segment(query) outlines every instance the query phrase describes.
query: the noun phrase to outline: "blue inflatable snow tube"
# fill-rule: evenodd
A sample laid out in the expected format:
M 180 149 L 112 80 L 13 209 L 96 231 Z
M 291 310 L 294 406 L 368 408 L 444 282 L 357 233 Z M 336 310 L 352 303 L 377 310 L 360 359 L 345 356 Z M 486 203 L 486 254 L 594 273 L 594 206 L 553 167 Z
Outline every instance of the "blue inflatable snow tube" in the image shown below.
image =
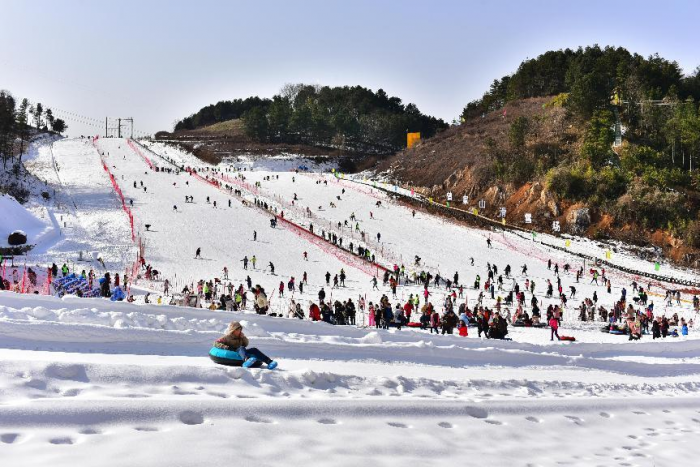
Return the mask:
M 238 352 L 232 350 L 228 350 L 222 349 L 216 347 L 212 347 L 209 352 L 210 359 L 218 364 L 230 366 L 242 366 L 244 361 Z M 258 368 L 262 366 L 263 361 L 256 361 L 252 366 L 252 368 Z
M 111 301 L 121 301 L 125 299 L 126 297 L 125 293 L 123 291 L 120 286 L 115 287 L 115 288 L 111 297 Z

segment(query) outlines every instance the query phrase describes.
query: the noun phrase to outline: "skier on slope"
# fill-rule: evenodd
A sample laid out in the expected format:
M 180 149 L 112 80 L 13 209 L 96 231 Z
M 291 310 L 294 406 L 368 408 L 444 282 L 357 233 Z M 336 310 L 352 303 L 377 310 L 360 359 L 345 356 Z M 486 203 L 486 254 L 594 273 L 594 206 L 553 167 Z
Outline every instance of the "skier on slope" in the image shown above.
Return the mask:
M 275 275 L 275 271 L 274 264 L 271 262 L 269 262 L 268 266 L 270 269 L 272 275 Z
M 198 247 L 196 250 L 195 259 L 200 258 L 201 258 L 201 247 Z

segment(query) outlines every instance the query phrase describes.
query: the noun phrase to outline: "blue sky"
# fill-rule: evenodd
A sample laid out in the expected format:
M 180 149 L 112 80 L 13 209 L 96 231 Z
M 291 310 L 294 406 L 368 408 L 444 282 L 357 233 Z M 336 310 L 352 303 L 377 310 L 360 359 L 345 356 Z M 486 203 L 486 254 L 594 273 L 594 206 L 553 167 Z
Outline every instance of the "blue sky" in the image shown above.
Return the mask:
M 559 1 L 551 0 L 437 1 L 316 1 L 266 0 L 250 1 L 156 1 L 0 0 L 0 88 L 60 110 L 101 120 L 108 116 L 134 117 L 137 128 L 148 133 L 171 128 L 174 121 L 220 100 L 256 95 L 270 97 L 289 81 L 331 85 L 359 85 L 388 92 L 416 105 L 426 113 L 448 120 L 457 117 L 466 103 L 481 96 L 493 79 L 515 71 L 520 62 L 549 50 L 593 44 L 622 46 L 645 56 L 655 53 L 678 62 L 687 74 L 699 66 L 697 22 L 700 17 L 700 2 L 675 0 L 657 1 Z M 93 134 L 99 130 L 68 119 L 71 134 Z

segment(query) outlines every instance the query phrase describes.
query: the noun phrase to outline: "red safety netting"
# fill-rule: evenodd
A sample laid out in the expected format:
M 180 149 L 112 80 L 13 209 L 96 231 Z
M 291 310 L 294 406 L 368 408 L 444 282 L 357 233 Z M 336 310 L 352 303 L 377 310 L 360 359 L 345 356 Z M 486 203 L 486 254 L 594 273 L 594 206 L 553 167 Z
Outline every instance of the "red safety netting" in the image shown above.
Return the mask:
M 139 148 L 131 139 L 127 139 L 127 143 L 131 149 L 143 158 L 151 170 L 154 170 L 154 166 L 152 162 Z
M 357 256 L 327 241 L 303 227 L 279 215 L 272 214 L 279 220 L 288 228 L 298 235 L 304 238 L 317 246 L 327 253 L 334 256 L 342 262 L 350 266 L 360 270 L 370 275 L 376 275 L 382 272 L 387 271 L 392 272 L 385 267 L 376 263 L 371 262 Z M 259 193 L 258 189 L 250 184 L 241 180 L 221 174 L 203 177 L 198 173 L 196 169 L 189 167 L 184 167 L 185 171 L 202 182 L 207 183 L 217 188 L 232 197 L 232 192 L 224 187 L 224 182 L 231 183 L 245 189 L 250 192 L 255 194 Z M 267 214 L 271 213 L 264 209 L 253 204 L 247 204 L 248 206 L 259 209 Z M 173 162 L 163 158 L 163 160 L 175 165 Z
M 312 243 L 327 253 L 335 257 L 340 261 L 350 266 L 360 270 L 369 275 L 377 275 L 386 271 L 391 272 L 385 267 L 381 265 L 361 258 L 325 240 L 321 237 L 313 233 L 301 226 L 281 216 L 274 216 L 287 228 L 306 240 Z
M 134 224 L 134 216 L 132 210 L 127 204 L 122 191 L 113 174 L 112 174 L 97 145 L 98 135 L 92 140 L 94 148 L 98 151 L 104 169 L 107 173 L 114 189 L 117 194 L 122 205 L 122 209 L 128 215 L 131 231 L 132 242 L 136 243 L 138 247 L 137 256 L 136 260 L 126 270 L 127 274 L 130 272 L 131 281 L 127 290 L 127 294 L 129 293 L 131 284 L 136 282 L 141 266 L 145 264 L 144 256 L 145 248 L 144 244 L 140 236 L 137 236 Z M 153 169 L 152 163 L 146 157 L 142 155 L 151 168 Z M 140 153 L 132 144 L 130 140 L 127 140 L 131 147 L 136 151 Z

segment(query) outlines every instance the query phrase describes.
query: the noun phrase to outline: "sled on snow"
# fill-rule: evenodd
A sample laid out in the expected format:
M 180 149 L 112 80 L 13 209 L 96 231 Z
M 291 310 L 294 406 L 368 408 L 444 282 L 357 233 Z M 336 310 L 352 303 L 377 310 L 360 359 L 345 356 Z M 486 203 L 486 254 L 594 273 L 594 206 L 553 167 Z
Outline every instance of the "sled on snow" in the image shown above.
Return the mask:
M 231 350 L 227 350 L 216 347 L 212 347 L 209 352 L 210 359 L 218 364 L 229 366 L 235 366 L 239 367 L 243 365 L 244 361 L 238 352 Z M 264 362 L 259 360 L 252 364 L 250 368 L 260 368 Z

